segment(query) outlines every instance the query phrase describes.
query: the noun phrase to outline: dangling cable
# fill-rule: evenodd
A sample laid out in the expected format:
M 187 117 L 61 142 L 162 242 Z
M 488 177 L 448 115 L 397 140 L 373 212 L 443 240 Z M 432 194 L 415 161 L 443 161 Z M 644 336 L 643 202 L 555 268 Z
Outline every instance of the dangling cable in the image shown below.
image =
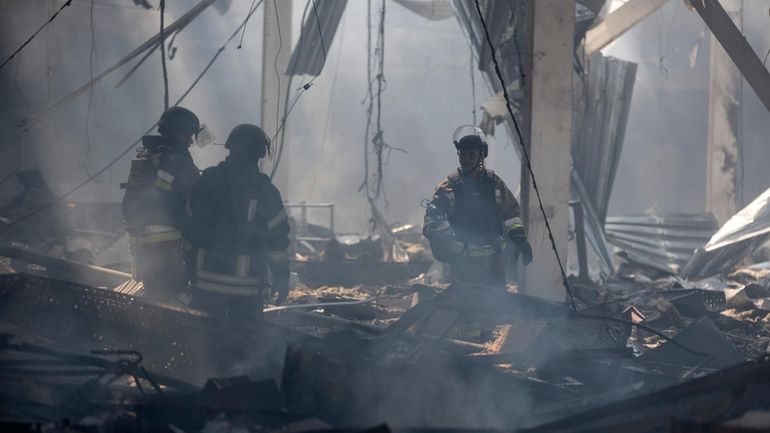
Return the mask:
M 325 121 L 318 154 L 315 160 L 316 162 L 316 168 L 311 183 L 311 188 L 308 194 L 308 199 L 311 200 L 314 193 L 317 180 L 320 170 L 322 166 L 321 161 L 324 154 L 324 148 L 327 141 L 328 131 L 332 117 L 334 97 L 335 96 L 338 79 L 338 75 L 340 68 L 340 63 L 345 32 L 345 26 L 347 15 L 344 15 L 340 24 L 341 30 L 338 45 L 340 48 L 336 59 L 328 106 L 326 112 L 326 119 Z
M 384 24 L 385 18 L 385 0 L 382 0 L 381 4 L 379 25 L 378 28 L 378 45 L 375 51 L 375 55 L 378 63 L 378 72 L 376 78 L 377 85 L 376 102 L 376 131 L 372 141 L 377 162 L 377 170 L 375 176 L 374 193 L 376 198 L 381 195 L 383 182 L 383 151 L 385 147 L 384 136 L 384 132 L 382 128 L 382 95 L 386 82 L 384 74 L 385 34 Z
M 505 82 L 501 73 L 494 45 L 493 44 L 478 0 L 475 0 L 475 4 L 485 35 L 491 54 L 492 59 L 495 66 L 495 71 L 501 86 L 506 105 L 507 110 L 512 120 L 516 134 L 520 144 L 526 167 L 532 182 L 532 187 L 535 193 L 538 203 L 558 266 L 560 271 L 563 284 L 570 300 L 571 308 L 576 312 L 576 306 L 572 291 L 568 281 L 562 260 L 557 249 L 552 229 L 547 215 L 544 208 L 540 193 L 532 167 L 530 157 L 518 122 L 513 111 Z
M 284 103 L 284 112 L 279 125 L 274 135 L 270 141 L 275 143 L 275 139 L 280 132 L 281 139 L 277 146 L 277 151 L 275 161 L 272 168 L 270 177 L 273 179 L 277 171 L 283 153 L 286 129 L 285 124 L 294 107 L 300 98 L 313 84 L 320 74 L 315 75 L 309 82 L 304 84 L 299 88 L 291 104 L 288 104 L 289 96 L 289 91 L 293 77 L 294 76 L 290 76 Z M 303 15 L 303 24 L 307 11 L 308 7 L 312 2 L 317 27 L 323 55 L 323 65 L 320 71 L 323 71 L 327 58 L 327 50 L 321 29 L 320 19 L 316 9 L 315 0 L 311 0 L 306 5 Z M 277 69 L 277 55 L 276 57 L 276 71 Z M 280 26 L 279 28 L 279 39 L 280 37 Z M 304 26 L 301 28 L 304 30 Z
M 365 126 L 364 141 L 364 179 L 358 190 L 363 191 L 370 203 L 372 202 L 369 191 L 369 135 L 372 122 L 373 104 L 372 71 L 372 54 L 371 35 L 372 31 L 371 12 L 371 6 L 372 0 L 368 0 L 367 3 L 367 92 L 363 102 L 368 101 L 367 111 L 366 109 L 367 121 Z
M 469 50 L 470 54 L 469 59 L 469 67 L 471 87 L 472 101 L 472 117 L 473 125 L 478 126 L 477 120 L 476 93 L 475 76 L 473 44 L 469 38 Z
M 242 31 L 238 46 L 236 48 L 241 50 L 246 30 L 246 26 L 244 26 Z M 255 4 L 257 0 L 252 0 L 252 3 L 249 9 L 249 10 L 253 10 Z
M 88 160 L 92 146 L 89 126 L 93 100 L 93 85 L 89 89 L 85 125 L 86 150 L 81 163 L 83 169 L 86 176 L 90 176 L 90 173 L 88 169 Z M 92 81 L 94 77 L 94 59 L 96 42 L 95 41 L 95 27 L 94 12 L 95 0 L 91 0 L 89 11 L 89 16 L 91 43 L 89 58 L 89 71 L 90 81 Z
M 160 0 L 160 51 L 162 67 L 164 91 L 164 109 L 169 109 L 169 84 L 167 71 L 165 43 L 165 25 L 164 21 L 165 11 L 165 0 Z
M 0 65 L 0 70 L 5 66 L 31 42 L 42 30 L 56 18 L 63 9 L 71 5 L 72 0 L 68 0 L 37 30 L 18 48 Z

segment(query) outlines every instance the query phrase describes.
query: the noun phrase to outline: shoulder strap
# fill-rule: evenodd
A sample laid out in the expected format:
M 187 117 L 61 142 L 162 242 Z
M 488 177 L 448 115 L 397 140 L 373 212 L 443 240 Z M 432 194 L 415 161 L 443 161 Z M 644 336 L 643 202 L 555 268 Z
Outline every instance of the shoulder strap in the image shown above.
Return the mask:
M 492 183 L 494 189 L 495 199 L 496 205 L 500 206 L 502 202 L 502 195 L 503 193 L 502 188 L 502 184 L 499 180 L 499 178 L 493 170 L 489 169 L 485 169 L 485 180 Z

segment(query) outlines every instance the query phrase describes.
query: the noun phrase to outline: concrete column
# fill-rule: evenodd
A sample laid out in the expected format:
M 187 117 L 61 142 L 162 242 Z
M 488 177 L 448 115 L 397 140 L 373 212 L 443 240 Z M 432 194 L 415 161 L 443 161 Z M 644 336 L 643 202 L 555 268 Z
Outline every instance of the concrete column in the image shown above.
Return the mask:
M 721 226 L 742 207 L 740 189 L 742 158 L 742 75 L 718 40 L 712 33 L 710 39 L 709 117 L 709 124 L 707 151 L 707 163 L 706 210 L 715 216 Z M 742 28 L 743 0 L 722 0 L 720 3 L 738 28 Z
M 528 48 L 525 62 L 526 74 L 524 112 L 525 140 L 547 217 L 552 228 L 557 250 L 566 267 L 570 190 L 573 67 L 575 0 L 527 0 L 526 17 Z M 523 291 L 534 296 L 561 301 L 567 299 L 558 265 L 527 169 L 522 167 L 522 206 L 528 238 L 533 248 L 534 262 L 527 268 L 523 283 Z
M 289 91 L 289 76 L 285 74 L 293 48 L 292 39 L 292 0 L 282 0 L 275 2 L 266 0 L 263 4 L 263 45 L 262 68 L 262 86 L 261 127 L 271 138 L 276 133 L 283 117 L 286 100 L 286 96 Z M 281 158 L 274 182 L 281 192 L 285 199 L 289 193 L 289 135 L 286 134 Z M 276 146 L 280 142 L 281 134 L 279 133 L 272 144 L 273 150 L 277 150 Z M 265 168 L 268 174 L 271 168 Z M 272 167 L 272 163 L 265 166 Z

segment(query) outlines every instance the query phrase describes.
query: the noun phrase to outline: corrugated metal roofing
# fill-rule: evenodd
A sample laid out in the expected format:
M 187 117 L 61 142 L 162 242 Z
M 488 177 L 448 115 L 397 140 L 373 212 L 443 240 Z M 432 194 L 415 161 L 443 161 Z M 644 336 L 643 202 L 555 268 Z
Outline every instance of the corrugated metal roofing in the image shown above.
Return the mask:
M 705 244 L 712 235 L 717 231 L 718 225 L 714 217 L 710 214 L 665 214 L 661 215 L 647 214 L 638 215 L 611 216 L 607 218 L 605 229 L 608 241 L 626 252 L 629 260 L 650 266 L 661 271 L 675 274 L 679 272 L 692 256 L 695 250 Z

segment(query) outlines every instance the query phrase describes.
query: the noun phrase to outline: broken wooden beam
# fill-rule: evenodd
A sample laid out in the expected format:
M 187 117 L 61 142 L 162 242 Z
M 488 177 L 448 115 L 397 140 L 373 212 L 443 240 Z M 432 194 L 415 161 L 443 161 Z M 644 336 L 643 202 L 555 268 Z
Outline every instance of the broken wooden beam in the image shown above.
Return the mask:
M 600 22 L 587 31 L 585 38 L 584 46 L 585 54 L 588 56 L 602 49 L 632 28 L 645 18 L 653 13 L 669 1 L 667 0 L 630 0 L 618 9 L 608 15 Z

